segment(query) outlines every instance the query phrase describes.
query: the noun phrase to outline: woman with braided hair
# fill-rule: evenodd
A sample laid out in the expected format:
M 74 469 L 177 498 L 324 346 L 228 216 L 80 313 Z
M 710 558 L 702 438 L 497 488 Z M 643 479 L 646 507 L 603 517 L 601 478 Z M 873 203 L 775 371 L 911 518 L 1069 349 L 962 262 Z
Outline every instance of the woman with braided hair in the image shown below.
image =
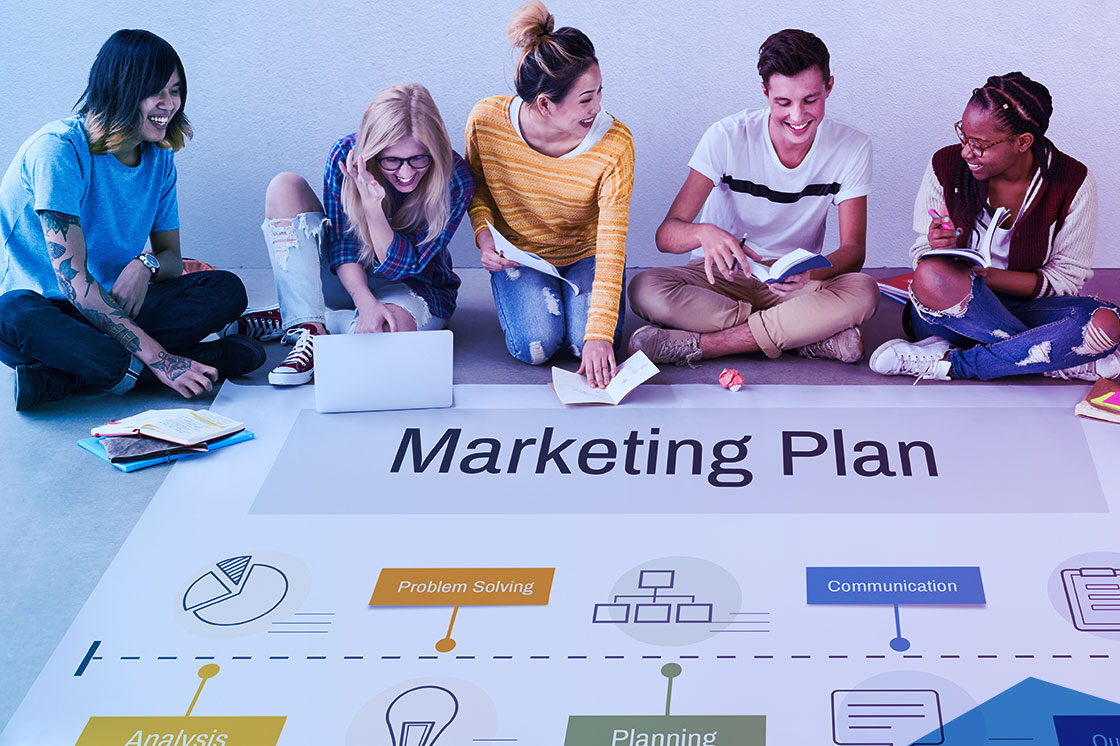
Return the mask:
M 914 225 L 920 236 L 909 252 L 916 269 L 904 318 L 918 342 L 894 339 L 875 350 L 869 364 L 877 373 L 939 379 L 970 378 L 985 380 L 1012 375 L 1038 373 L 1057 378 L 1091 380 L 1120 377 L 1120 316 L 1114 304 L 1078 294 L 1090 276 L 1097 220 L 1096 179 L 1083 164 L 1060 151 L 1045 135 L 1053 109 L 1048 89 L 1019 72 L 990 77 L 982 88 L 975 88 L 956 130 L 960 143 L 935 152 L 915 202 Z M 1006 216 L 992 229 L 991 266 L 980 268 L 960 259 L 925 255 L 933 249 L 976 247 L 989 231 L 989 222 L 1006 211 Z

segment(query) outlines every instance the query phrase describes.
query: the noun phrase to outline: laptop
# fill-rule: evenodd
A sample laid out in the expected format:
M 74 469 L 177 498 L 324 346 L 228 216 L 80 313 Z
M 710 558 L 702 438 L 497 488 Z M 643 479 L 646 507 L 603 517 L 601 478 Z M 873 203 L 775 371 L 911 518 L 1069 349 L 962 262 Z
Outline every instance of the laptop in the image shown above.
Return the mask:
M 349 412 L 452 407 L 453 335 L 449 330 L 407 332 L 323 335 L 316 336 L 314 342 L 314 385 L 317 412 Z

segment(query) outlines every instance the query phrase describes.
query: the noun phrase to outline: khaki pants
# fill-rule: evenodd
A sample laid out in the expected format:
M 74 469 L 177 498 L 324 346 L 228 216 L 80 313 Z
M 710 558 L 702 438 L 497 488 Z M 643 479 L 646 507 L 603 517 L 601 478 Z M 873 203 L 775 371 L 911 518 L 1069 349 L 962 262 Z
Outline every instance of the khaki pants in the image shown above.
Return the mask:
M 663 326 L 701 333 L 722 331 L 746 323 L 765 355 L 772 358 L 780 356 L 782 350 L 796 348 L 822 340 L 870 318 L 876 310 L 879 300 L 878 284 L 870 277 L 861 273 L 847 273 L 822 281 L 814 281 L 796 294 L 780 296 L 756 279 L 739 276 L 729 282 L 717 273 L 715 285 L 707 283 L 702 259 L 694 259 L 684 266 L 647 269 L 631 279 L 628 294 L 633 311 L 644 319 Z

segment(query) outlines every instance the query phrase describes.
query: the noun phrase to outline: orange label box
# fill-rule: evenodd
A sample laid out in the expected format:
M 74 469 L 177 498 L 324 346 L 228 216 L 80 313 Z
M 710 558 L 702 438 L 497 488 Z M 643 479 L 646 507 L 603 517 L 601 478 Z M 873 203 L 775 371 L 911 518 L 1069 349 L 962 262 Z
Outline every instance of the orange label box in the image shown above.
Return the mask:
M 75 746 L 126 746 L 130 744 L 173 743 L 194 746 L 272 746 L 278 742 L 286 717 L 245 717 L 215 716 L 193 717 L 91 717 Z
M 381 571 L 370 601 L 369 606 L 511 606 L 548 604 L 555 568 L 386 568 Z

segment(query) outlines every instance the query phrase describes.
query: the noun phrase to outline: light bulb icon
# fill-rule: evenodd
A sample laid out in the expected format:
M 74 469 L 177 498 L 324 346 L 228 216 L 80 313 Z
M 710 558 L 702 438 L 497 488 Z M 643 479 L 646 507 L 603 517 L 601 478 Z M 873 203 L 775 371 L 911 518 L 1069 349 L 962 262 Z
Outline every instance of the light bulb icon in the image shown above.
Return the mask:
M 458 700 L 450 690 L 433 684 L 411 688 L 397 696 L 386 709 L 386 722 L 390 732 L 392 746 L 434 746 L 439 738 L 457 715 L 459 707 Z

